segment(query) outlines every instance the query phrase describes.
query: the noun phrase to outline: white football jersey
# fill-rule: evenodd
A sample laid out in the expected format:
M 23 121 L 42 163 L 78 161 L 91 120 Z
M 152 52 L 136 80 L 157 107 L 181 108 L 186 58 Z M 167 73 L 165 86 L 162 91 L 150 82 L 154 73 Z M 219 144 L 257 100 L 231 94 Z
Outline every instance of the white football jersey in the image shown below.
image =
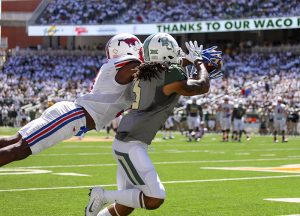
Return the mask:
M 127 55 L 119 58 L 109 59 L 108 62 L 103 65 L 102 66 L 95 80 L 92 88 L 90 93 L 81 96 L 75 100 L 75 103 L 83 107 L 91 116 L 95 122 L 97 132 L 102 129 L 102 128 L 115 118 L 118 113 L 129 108 L 133 102 L 133 98 L 131 96 L 131 86 L 134 82 L 124 85 L 119 84 L 115 81 L 115 77 L 117 73 L 123 66 L 132 61 L 141 61 L 133 55 Z
M 222 112 L 221 117 L 224 118 L 230 118 L 231 116 L 232 111 L 233 109 L 233 105 L 230 103 L 222 103 L 220 106 L 221 110 L 221 114 Z
M 274 119 L 277 120 L 282 120 L 286 119 L 286 107 L 285 105 L 281 103 L 282 104 L 277 104 L 274 110 Z

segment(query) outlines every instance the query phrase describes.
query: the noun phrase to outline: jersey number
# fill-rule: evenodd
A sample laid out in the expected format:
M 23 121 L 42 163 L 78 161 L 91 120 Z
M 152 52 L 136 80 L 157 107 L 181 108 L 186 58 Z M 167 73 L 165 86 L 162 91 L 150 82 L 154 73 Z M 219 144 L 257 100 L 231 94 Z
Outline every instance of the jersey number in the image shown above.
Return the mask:
M 138 109 L 140 104 L 141 94 L 141 88 L 139 84 L 140 84 L 140 80 L 137 80 L 134 85 L 133 90 L 133 91 L 135 94 L 135 100 L 132 104 L 132 109 Z

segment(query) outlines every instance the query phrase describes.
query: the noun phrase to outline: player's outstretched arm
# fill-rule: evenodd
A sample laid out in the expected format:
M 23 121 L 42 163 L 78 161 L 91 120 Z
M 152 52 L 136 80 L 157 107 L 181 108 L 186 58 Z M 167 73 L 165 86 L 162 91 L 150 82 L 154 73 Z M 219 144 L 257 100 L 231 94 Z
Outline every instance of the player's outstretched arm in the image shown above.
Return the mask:
M 210 79 L 207 70 L 200 60 L 196 60 L 195 62 L 195 66 L 198 72 L 199 72 L 199 76 L 198 79 L 190 79 L 181 81 L 177 81 L 164 86 L 163 90 L 165 95 L 170 95 L 174 93 L 176 93 L 180 95 L 187 96 L 199 95 L 204 94 L 208 92 L 210 87 Z
M 129 83 L 134 79 L 134 75 L 136 72 L 137 67 L 142 63 L 138 61 L 132 61 L 121 68 L 117 73 L 115 77 L 116 82 L 122 85 L 128 84 Z

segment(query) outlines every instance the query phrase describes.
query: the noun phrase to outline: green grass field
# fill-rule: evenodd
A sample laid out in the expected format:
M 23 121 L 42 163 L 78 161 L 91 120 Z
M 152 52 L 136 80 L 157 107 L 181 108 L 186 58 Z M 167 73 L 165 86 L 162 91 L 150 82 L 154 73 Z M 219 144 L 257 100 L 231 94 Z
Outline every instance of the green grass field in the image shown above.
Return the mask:
M 162 140 L 159 133 L 149 152 L 167 192 L 167 199 L 160 209 L 154 211 L 136 210 L 133 215 L 179 216 L 220 215 L 256 215 L 293 215 L 300 214 L 300 203 L 277 202 L 264 200 L 268 198 L 300 198 L 300 137 L 289 137 L 289 143 L 273 143 L 270 136 L 261 137 L 256 135 L 248 142 L 237 143 L 233 142 L 225 143 L 220 142 L 220 135 L 208 135 L 199 143 L 187 143 L 182 135 L 177 134 L 174 140 Z M 83 141 L 64 142 L 35 156 L 30 157 L 23 161 L 13 163 L 0 169 L 0 216 L 65 216 L 69 215 L 76 216 L 84 215 L 84 210 L 88 197 L 88 187 L 96 185 L 103 185 L 108 189 L 116 189 L 115 182 L 116 165 L 111 153 L 111 142 L 87 141 L 100 135 L 91 132 Z M 1 128 L 0 135 L 12 134 L 17 130 Z

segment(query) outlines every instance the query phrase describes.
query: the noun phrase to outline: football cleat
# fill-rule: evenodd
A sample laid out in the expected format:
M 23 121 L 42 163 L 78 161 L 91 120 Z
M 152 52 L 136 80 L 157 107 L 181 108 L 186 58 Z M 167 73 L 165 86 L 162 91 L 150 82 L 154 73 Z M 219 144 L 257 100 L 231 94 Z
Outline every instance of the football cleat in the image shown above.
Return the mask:
M 85 216 L 97 216 L 97 215 L 104 206 L 104 205 L 108 203 L 106 201 L 104 198 L 104 189 L 100 187 L 95 187 L 90 189 L 89 198 L 90 196 L 89 201 L 85 209 Z

